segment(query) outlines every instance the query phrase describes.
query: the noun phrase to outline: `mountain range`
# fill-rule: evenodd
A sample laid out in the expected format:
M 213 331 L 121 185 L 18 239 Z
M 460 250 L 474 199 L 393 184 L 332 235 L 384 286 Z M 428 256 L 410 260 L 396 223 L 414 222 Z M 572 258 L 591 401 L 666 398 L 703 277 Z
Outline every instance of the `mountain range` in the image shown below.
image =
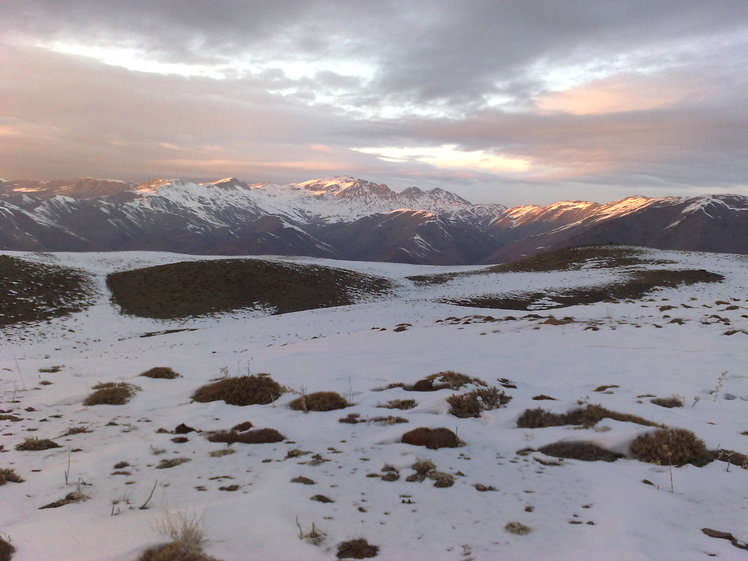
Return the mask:
M 609 203 L 563 201 L 544 206 L 531 205 L 508 208 L 499 204 L 474 204 L 446 190 L 411 187 L 397 193 L 385 185 L 348 177 L 333 177 L 283 185 L 268 183 L 250 185 L 232 177 L 209 183 L 195 183 L 179 179 L 157 179 L 141 184 L 90 178 L 53 181 L 0 181 L 0 249 L 27 251 L 101 251 L 154 250 L 196 254 L 270 254 L 443 265 L 500 263 L 558 248 L 595 243 L 621 243 L 667 249 L 748 254 L 748 197 L 736 195 L 649 198 L 636 196 Z

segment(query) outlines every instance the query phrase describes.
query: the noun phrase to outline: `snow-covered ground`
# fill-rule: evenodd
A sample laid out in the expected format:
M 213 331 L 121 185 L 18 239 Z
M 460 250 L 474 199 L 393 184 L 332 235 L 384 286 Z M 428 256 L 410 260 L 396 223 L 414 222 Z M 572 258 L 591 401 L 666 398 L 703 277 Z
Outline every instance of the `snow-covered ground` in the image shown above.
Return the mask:
M 145 548 L 167 540 L 156 529 L 170 511 L 200 518 L 209 541 L 205 551 L 221 560 L 335 560 L 338 542 L 361 537 L 380 547 L 378 559 L 418 561 L 453 560 L 665 560 L 744 559 L 748 552 L 701 533 L 705 527 L 732 533 L 738 540 L 748 540 L 748 470 L 721 462 L 672 469 L 627 458 L 612 463 L 558 460 L 536 452 L 520 456 L 517 451 L 563 440 L 587 440 L 624 454 L 634 437 L 653 429 L 607 419 L 586 430 L 575 426 L 517 429 L 516 420 L 525 409 L 540 407 L 562 413 L 587 402 L 694 432 L 710 447 L 748 452 L 748 262 L 742 256 L 651 251 L 654 257 L 675 261 L 670 268 L 701 268 L 725 275 L 725 281 L 657 291 L 639 301 L 595 304 L 534 313 L 466 308 L 440 303 L 440 299 L 607 283 L 619 273 L 596 268 L 567 272 L 472 275 L 434 286 L 415 286 L 405 276 L 480 269 L 338 262 L 323 263 L 387 277 L 399 284 L 391 296 L 349 306 L 272 316 L 250 311 L 173 322 L 122 316 L 110 302 L 103 280 L 108 272 L 197 258 L 166 253 L 10 254 L 37 261 L 77 267 L 94 274 L 99 293 L 96 303 L 85 311 L 37 325 L 0 330 L 0 411 L 22 417 L 21 422 L 1 421 L 0 468 L 11 468 L 26 481 L 0 486 L 0 531 L 17 549 L 13 561 L 135 561 Z M 355 405 L 339 411 L 302 413 L 287 407 L 296 394 L 287 392 L 272 405 L 232 406 L 222 402 L 196 403 L 189 398 L 198 387 L 225 374 L 267 373 L 292 390 L 311 392 L 328 390 L 347 395 Z M 448 414 L 450 390 L 425 393 L 383 388 L 394 382 L 412 383 L 428 374 L 454 370 L 496 385 L 504 378 L 517 387 L 504 390 L 513 400 L 477 418 L 460 419 Z M 243 421 L 279 430 L 288 440 L 273 444 L 233 444 L 235 453 L 218 457 L 209 454 L 227 446 L 207 441 L 204 432 L 228 428 Z M 399 443 L 402 433 L 420 426 L 450 428 L 466 445 L 432 450 Z M 128 404 L 118 406 L 81 404 L 96 383 L 126 381 L 142 388 Z M 435 488 L 432 481 L 406 482 L 416 459 L 430 459 L 439 470 L 456 475 L 453 487 Z M 44 451 L 16 451 L 15 446 L 28 437 L 52 438 L 62 447 Z M 350 412 L 364 419 L 399 414 L 409 424 L 339 423 Z M 169 366 L 183 376 L 172 381 L 137 376 L 153 366 Z M 44 510 L 38 509 L 79 488 L 90 500 Z M 652 404 L 647 396 L 681 396 L 685 407 L 669 409 Z M 419 405 L 407 412 L 376 407 L 392 399 L 416 399 Z M 177 444 L 171 431 L 182 422 L 199 430 Z M 298 537 L 313 526 L 326 536 L 318 546 Z M 375 477 L 386 464 L 400 470 L 396 482 Z M 517 521 L 532 529 L 526 536 L 508 533 L 504 525 Z M 170 469 L 155 469 L 161 460 L 179 457 L 191 460 Z M 562 326 L 545 322 L 549 316 L 575 318 Z M 314 486 L 290 482 L 300 475 L 315 480 Z M 86 427 L 90 432 L 60 436 L 73 427 Z M 317 493 L 331 498 L 328 504 L 309 499 Z M 499 321 L 461 319 L 489 314 Z M 185 331 L 142 337 L 146 333 L 179 329 Z M 480 492 L 473 487 L 479 483 L 497 490 Z M 147 509 L 139 509 L 156 486 Z M 557 401 L 531 399 L 543 393 Z M 60 365 L 59 372 L 39 372 Z

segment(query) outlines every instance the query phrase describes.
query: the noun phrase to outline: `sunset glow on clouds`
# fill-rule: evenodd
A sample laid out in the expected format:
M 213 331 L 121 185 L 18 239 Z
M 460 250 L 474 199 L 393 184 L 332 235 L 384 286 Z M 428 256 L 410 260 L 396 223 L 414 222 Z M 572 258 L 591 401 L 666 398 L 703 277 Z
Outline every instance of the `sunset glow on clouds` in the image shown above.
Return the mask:
M 450 2 L 226 1 L 171 0 L 143 1 L 6 0 L 0 4 L 0 178 L 60 178 L 89 175 L 140 181 L 163 175 L 205 180 L 234 174 L 247 181 L 293 182 L 321 175 L 351 174 L 399 188 L 444 186 L 476 202 L 540 203 L 567 198 L 609 200 L 631 194 L 666 195 L 724 192 L 748 193 L 748 77 L 748 13 L 742 0 L 701 3 L 670 0 L 622 3 L 493 1 Z

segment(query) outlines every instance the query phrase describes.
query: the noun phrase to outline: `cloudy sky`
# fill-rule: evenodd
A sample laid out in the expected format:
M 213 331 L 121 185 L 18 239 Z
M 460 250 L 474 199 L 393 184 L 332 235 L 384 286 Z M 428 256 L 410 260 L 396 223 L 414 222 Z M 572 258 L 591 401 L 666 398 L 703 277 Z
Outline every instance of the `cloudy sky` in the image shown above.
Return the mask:
M 330 175 L 351 175 L 400 188 L 443 186 L 475 202 L 546 203 L 563 199 L 612 200 L 635 194 L 658 196 L 729 192 L 748 195 L 748 6 L 745 0 L 453 0 L 343 0 L 1 0 L 0 5 L 0 176 L 6 179 L 93 176 L 140 181 L 162 176 L 209 180 L 233 175 L 249 182 L 289 182 Z

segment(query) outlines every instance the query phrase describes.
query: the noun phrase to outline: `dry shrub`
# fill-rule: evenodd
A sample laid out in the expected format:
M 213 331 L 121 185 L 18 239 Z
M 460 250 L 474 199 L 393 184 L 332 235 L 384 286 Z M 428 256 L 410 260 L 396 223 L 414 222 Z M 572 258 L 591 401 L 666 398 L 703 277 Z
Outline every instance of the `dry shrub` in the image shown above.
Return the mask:
M 24 481 L 21 477 L 16 474 L 13 469 L 7 468 L 0 468 L 0 486 L 1 486 L 9 482 L 16 483 L 20 483 Z
M 275 429 L 268 428 L 249 430 L 250 431 L 238 432 L 233 430 L 229 431 L 220 431 L 210 434 L 207 439 L 211 442 L 217 442 L 230 444 L 238 442 L 250 444 L 271 443 L 283 441 L 286 437 Z
M 617 460 L 620 456 L 591 443 L 585 442 L 557 442 L 539 448 L 539 451 L 546 455 L 561 458 L 575 459 L 585 461 L 602 461 L 611 462 Z
M 246 431 L 252 428 L 253 428 L 253 424 L 249 421 L 244 421 L 246 422 L 239 423 L 231 428 L 231 431 L 242 432 Z
M 292 401 L 291 400 L 290 407 L 295 410 L 310 411 L 330 411 L 344 408 L 350 405 L 344 397 L 336 392 L 327 392 L 316 392 L 300 396 Z
M 424 446 L 430 449 L 435 449 L 447 447 L 452 448 L 460 446 L 460 442 L 455 433 L 446 428 L 441 428 L 431 429 L 423 427 L 419 427 L 404 434 L 401 438 L 401 442 L 408 444 L 419 446 Z
M 413 399 L 397 399 L 388 401 L 386 404 L 381 404 L 376 407 L 383 408 L 405 410 L 411 409 L 417 407 L 417 401 Z
M 630 445 L 630 451 L 639 460 L 656 464 L 681 466 L 687 463 L 692 463 L 698 465 L 703 465 L 713 459 L 706 448 L 704 442 L 698 438 L 690 431 L 683 429 L 660 430 L 637 437 Z
M 404 389 L 411 391 L 435 391 L 445 389 L 457 390 L 466 385 L 471 384 L 486 386 L 485 382 L 477 378 L 472 378 L 466 375 L 452 371 L 443 371 L 425 377 L 411 386 L 405 386 Z
M 134 385 L 122 382 L 109 382 L 96 384 L 93 388 L 94 390 L 84 401 L 82 405 L 89 406 L 104 404 L 109 405 L 122 405 L 128 402 L 130 399 L 140 388 Z
M 15 547 L 10 543 L 0 536 L 0 561 L 10 561 L 15 551 Z
M 189 515 L 182 512 L 172 512 L 168 511 L 157 521 L 157 527 L 160 533 L 170 538 L 171 542 L 150 548 L 144 552 L 138 561 L 219 561 L 203 552 L 203 548 L 206 540 L 201 521 L 198 517 Z
M 379 546 L 369 544 L 364 538 L 359 538 L 340 543 L 338 546 L 337 557 L 339 559 L 359 559 L 376 557 L 379 551 Z
M 464 394 L 455 394 L 446 400 L 450 405 L 450 414 L 460 418 L 479 417 L 483 411 L 488 411 L 503 406 L 511 400 L 511 396 L 506 395 L 504 392 L 495 387 L 487 387 L 483 388 L 479 388 Z
M 53 441 L 48 439 L 30 438 L 26 438 L 22 443 L 18 444 L 15 448 L 20 451 L 39 451 L 61 447 Z
M 193 394 L 192 399 L 199 402 L 209 402 L 223 400 L 228 404 L 235 405 L 269 404 L 276 400 L 284 391 L 283 387 L 271 378 L 269 374 L 261 373 L 261 374 L 236 377 L 228 377 L 198 388 Z
M 159 379 L 174 379 L 181 376 L 179 374 L 169 367 L 154 367 L 138 375 L 140 376 Z
M 525 535 L 529 534 L 532 530 L 531 528 L 517 521 L 507 523 L 504 527 L 505 531 L 512 534 L 519 535 Z
M 576 409 L 566 413 L 552 413 L 541 408 L 525 410 L 517 421 L 517 428 L 537 428 L 570 425 L 594 426 L 599 421 L 606 418 L 624 422 L 632 422 L 640 425 L 661 427 L 663 426 L 634 415 L 621 413 L 609 410 L 599 405 L 589 405 L 585 408 Z
M 154 469 L 167 469 L 172 468 L 187 462 L 191 461 L 191 458 L 177 457 L 176 458 L 166 459 L 162 459 L 159 464 Z
M 41 509 L 58 508 L 67 505 L 86 501 L 91 498 L 79 491 L 75 491 L 67 494 L 64 498 L 45 505 L 38 508 Z
M 655 398 L 650 400 L 650 402 L 656 405 L 667 408 L 683 407 L 683 402 L 679 397 L 674 396 L 666 398 Z

